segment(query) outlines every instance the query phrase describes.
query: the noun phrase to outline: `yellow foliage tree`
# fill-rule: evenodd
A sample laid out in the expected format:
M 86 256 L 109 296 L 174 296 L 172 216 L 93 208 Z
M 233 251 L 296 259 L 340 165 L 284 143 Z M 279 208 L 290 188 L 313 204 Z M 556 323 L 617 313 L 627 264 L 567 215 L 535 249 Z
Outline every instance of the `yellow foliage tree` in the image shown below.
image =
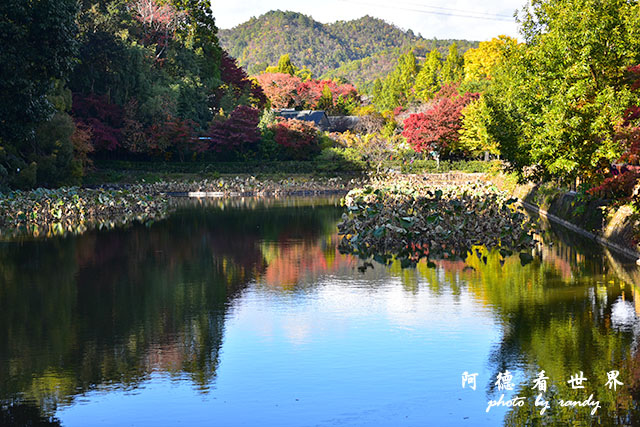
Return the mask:
M 507 52 L 515 47 L 518 43 L 516 39 L 505 35 L 501 35 L 496 38 L 494 38 L 489 41 L 479 43 L 479 47 L 474 49 L 469 49 L 464 55 L 464 72 L 466 81 L 487 79 L 491 79 L 492 70 L 504 59 Z
M 482 153 L 496 155 L 500 154 L 498 143 L 492 138 L 487 129 L 492 119 L 486 103 L 483 96 L 479 99 L 471 102 L 462 110 L 463 119 L 458 142 L 459 148 L 468 151 L 476 156 Z

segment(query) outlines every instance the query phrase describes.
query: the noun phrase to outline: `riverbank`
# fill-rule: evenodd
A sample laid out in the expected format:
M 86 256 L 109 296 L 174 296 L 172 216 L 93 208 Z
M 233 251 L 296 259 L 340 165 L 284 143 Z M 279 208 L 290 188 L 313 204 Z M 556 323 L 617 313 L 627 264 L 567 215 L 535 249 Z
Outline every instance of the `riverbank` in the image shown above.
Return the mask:
M 246 197 L 280 197 L 298 195 L 344 194 L 369 182 L 369 177 L 320 177 L 309 175 L 291 175 L 285 179 L 274 176 L 270 178 L 240 175 L 214 178 L 165 180 L 132 184 L 126 182 L 97 185 L 90 188 L 65 188 L 50 190 L 17 191 L 0 195 L 0 239 L 10 239 L 19 236 L 51 236 L 72 233 L 77 234 L 91 228 L 111 228 L 135 222 L 146 223 L 164 218 L 176 208 L 175 195 L 207 198 Z M 392 174 L 385 179 L 390 182 L 403 179 L 433 186 L 466 185 L 470 183 L 489 182 L 526 203 L 532 208 L 559 222 L 565 221 L 577 231 L 605 245 L 609 242 L 611 248 L 630 257 L 640 258 L 640 245 L 636 242 L 640 225 L 637 214 L 627 205 L 612 209 L 606 201 L 583 198 L 575 192 L 568 192 L 550 184 L 518 184 L 508 175 L 453 171 L 445 173 L 426 173 L 418 175 Z
M 522 201 L 525 207 L 570 229 L 633 259 L 640 259 L 640 215 L 635 211 L 630 203 L 622 204 L 613 201 L 600 199 L 565 189 L 551 183 L 535 183 L 520 184 L 516 183 L 506 175 L 496 175 L 485 178 L 500 188 L 508 192 Z

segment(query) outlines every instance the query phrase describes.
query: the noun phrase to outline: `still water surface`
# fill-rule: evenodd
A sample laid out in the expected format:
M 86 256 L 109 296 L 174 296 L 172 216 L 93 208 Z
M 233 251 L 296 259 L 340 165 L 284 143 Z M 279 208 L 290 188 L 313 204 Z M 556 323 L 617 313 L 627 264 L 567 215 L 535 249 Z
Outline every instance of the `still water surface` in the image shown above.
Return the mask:
M 517 255 L 501 263 L 498 254 L 489 254 L 485 262 L 474 255 L 465 262 L 441 261 L 435 269 L 422 264 L 404 271 L 397 265 L 359 271 L 360 259 L 338 253 L 336 227 L 342 212 L 335 199 L 237 200 L 185 207 L 165 221 L 118 230 L 90 232 L 80 236 L 0 244 L 0 422 L 21 425 L 34 419 L 67 426 L 293 426 L 558 425 L 566 423 L 638 425 L 640 298 L 633 283 L 639 276 L 629 263 L 560 230 L 548 230 L 534 262 L 523 267 Z M 539 390 L 531 388 L 541 369 L 549 379 L 543 397 L 551 403 L 543 416 L 534 402 Z M 499 400 L 504 393 L 503 402 L 519 396 L 523 406 L 487 408 L 489 400 Z M 514 390 L 500 390 L 495 383 L 498 374 L 509 370 Z M 560 407 L 560 400 L 585 402 L 591 394 L 600 407 Z M 464 371 L 478 374 L 476 391 L 460 380 Z M 620 371 L 616 391 L 607 386 L 607 371 Z M 584 389 L 573 389 L 567 381 L 582 370 Z

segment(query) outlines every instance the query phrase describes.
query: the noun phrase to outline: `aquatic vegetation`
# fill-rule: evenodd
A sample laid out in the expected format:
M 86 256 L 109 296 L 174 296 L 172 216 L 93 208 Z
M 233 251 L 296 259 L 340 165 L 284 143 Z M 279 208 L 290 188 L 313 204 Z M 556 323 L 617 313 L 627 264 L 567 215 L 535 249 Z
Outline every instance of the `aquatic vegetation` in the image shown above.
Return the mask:
M 54 190 L 40 189 L 26 192 L 17 191 L 0 198 L 0 238 L 9 238 L 21 235 L 29 235 L 35 237 L 82 233 L 90 228 L 111 228 L 136 221 L 143 222 L 163 218 L 168 213 L 169 205 L 167 196 L 151 192 L 141 184 L 121 189 L 83 189 L 75 187 Z
M 415 265 L 421 258 L 434 259 L 465 259 L 474 249 L 479 258 L 483 256 L 478 247 L 496 248 L 504 258 L 518 251 L 523 264 L 531 261 L 531 249 L 535 243 L 533 237 L 534 225 L 516 204 L 517 200 L 489 184 L 481 182 L 434 186 L 419 176 L 403 176 L 374 181 L 368 186 L 350 191 L 343 201 L 347 211 L 338 227 L 341 237 L 340 248 L 343 252 L 357 254 L 364 258 L 372 257 L 377 261 L 386 264 L 394 258 L 401 261 L 403 267 Z
M 21 236 L 46 237 L 69 234 L 79 234 L 91 228 L 111 228 L 136 222 L 143 223 L 163 219 L 181 205 L 175 196 L 185 196 L 195 192 L 208 197 L 261 196 L 307 195 L 346 192 L 358 183 L 354 180 L 350 181 L 339 178 L 324 179 L 314 178 L 293 178 L 278 180 L 260 180 L 253 177 L 234 177 L 197 181 L 179 181 L 139 184 L 107 188 L 94 189 L 73 187 L 53 190 L 41 189 L 30 191 L 15 191 L 4 195 L 0 194 L 0 239 L 9 239 Z

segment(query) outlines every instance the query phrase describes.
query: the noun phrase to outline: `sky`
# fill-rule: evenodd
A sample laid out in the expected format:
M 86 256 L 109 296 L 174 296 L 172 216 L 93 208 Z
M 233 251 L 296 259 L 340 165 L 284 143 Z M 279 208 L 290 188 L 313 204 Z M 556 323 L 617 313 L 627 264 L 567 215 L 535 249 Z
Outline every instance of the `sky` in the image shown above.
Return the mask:
M 224 29 L 231 28 L 253 17 L 259 16 L 270 10 L 294 11 L 306 14 L 323 23 L 355 19 L 368 15 L 383 19 L 405 30 L 410 29 L 426 38 L 446 39 L 451 38 L 484 41 L 501 34 L 518 37 L 518 27 L 513 17 L 515 10 L 523 7 L 526 0 L 345 0 L 329 0 L 311 1 L 289 0 L 260 0 L 226 1 L 212 0 L 213 11 L 218 27 Z

